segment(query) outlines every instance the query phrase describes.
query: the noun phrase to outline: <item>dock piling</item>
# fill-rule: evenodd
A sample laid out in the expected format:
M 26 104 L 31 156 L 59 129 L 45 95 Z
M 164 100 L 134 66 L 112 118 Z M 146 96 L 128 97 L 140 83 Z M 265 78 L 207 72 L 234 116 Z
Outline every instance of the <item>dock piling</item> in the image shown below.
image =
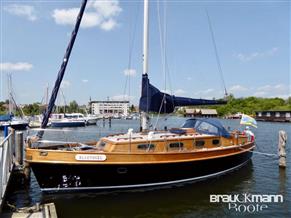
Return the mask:
M 30 179 L 31 169 L 29 163 L 26 161 L 24 161 L 23 170 L 25 180 L 27 183 L 28 184 L 30 183 Z M 30 138 L 28 138 L 25 146 L 27 147 L 25 148 L 31 148 L 32 144 L 31 146 L 32 143 Z
M 109 128 L 111 128 L 111 117 L 109 117 L 108 120 Z
M 280 130 L 279 133 L 278 151 L 279 159 L 279 167 L 282 168 L 286 168 L 286 152 L 285 148 L 286 150 L 287 135 L 285 131 L 284 130 Z
M 23 132 L 16 132 L 16 145 L 15 149 L 16 149 L 15 153 L 16 159 L 16 164 L 21 165 L 23 165 L 23 153 L 24 145 L 23 136 Z

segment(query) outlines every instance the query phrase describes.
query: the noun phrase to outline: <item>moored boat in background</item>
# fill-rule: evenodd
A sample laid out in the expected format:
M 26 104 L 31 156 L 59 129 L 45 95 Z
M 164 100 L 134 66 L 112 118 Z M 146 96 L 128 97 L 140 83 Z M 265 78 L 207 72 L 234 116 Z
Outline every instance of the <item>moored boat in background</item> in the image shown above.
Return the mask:
M 87 114 L 84 118 L 86 122 L 86 125 L 96 125 L 98 120 L 102 118 L 96 115 L 91 114 Z
M 24 130 L 26 129 L 28 125 L 28 121 L 24 119 L 12 116 L 13 115 L 6 114 L 8 115 L 1 115 L 0 118 L 0 129 L 2 130 L 6 127 L 10 127 L 16 130 Z
M 80 113 L 73 113 L 69 114 L 52 114 L 51 118 L 50 119 L 51 127 L 81 127 L 86 125 L 86 121 L 84 115 Z

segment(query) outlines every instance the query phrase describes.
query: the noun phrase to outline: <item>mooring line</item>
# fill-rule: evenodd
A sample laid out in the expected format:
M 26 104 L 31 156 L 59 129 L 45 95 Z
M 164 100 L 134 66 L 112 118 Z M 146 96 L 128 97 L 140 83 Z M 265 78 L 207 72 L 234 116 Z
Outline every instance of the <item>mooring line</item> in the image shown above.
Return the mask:
M 266 153 L 257 151 L 253 151 L 249 150 L 249 152 L 250 152 L 263 155 L 267 156 L 278 157 L 280 156 L 276 154 L 274 154 Z M 248 149 L 238 148 L 242 150 L 246 150 Z

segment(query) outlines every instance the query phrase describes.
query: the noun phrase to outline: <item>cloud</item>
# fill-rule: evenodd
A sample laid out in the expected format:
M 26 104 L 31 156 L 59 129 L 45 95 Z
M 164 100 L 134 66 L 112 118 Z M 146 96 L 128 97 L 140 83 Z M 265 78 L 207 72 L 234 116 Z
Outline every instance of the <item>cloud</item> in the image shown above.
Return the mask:
M 243 92 L 248 90 L 249 89 L 241 85 L 234 85 L 228 89 L 230 90 L 228 91 L 233 92 Z
M 115 28 L 118 24 L 115 18 L 121 13 L 122 9 L 119 4 L 119 1 L 115 0 L 99 1 L 89 1 L 86 11 L 83 16 L 82 22 L 81 23 L 81 27 L 84 28 L 98 27 L 105 31 L 109 31 Z M 75 25 L 76 19 L 79 12 L 79 8 L 70 8 L 68 9 L 55 9 L 52 14 L 56 24 L 63 25 Z
M 29 5 L 16 4 L 12 4 L 7 6 L 6 7 L 5 5 L 4 10 L 13 15 L 20 16 L 18 17 L 23 17 L 29 20 L 29 21 L 33 21 L 37 20 L 36 11 L 34 7 Z
M 202 94 L 203 95 L 212 93 L 217 92 L 213 89 L 207 89 L 205 90 L 201 90 L 196 93 L 198 94 Z
M 63 80 L 61 84 L 61 88 L 64 89 L 69 88 L 71 84 L 70 81 Z
M 91 1 L 88 3 L 88 7 L 91 8 L 93 8 L 100 14 L 105 18 L 110 18 L 119 15 L 119 14 L 122 10 L 119 5 L 119 1 L 117 0 L 109 0 L 101 1 L 95 0 L 97 1 Z
M 242 62 L 247 62 L 252 61 L 259 58 L 269 57 L 273 56 L 277 53 L 279 49 L 277 47 L 273 47 L 272 49 L 266 51 L 260 52 L 256 51 L 258 52 L 253 52 L 249 54 L 245 54 L 241 53 L 236 54 L 233 56 L 237 58 Z
M 178 89 L 174 91 L 174 95 L 182 95 L 186 93 L 186 91 L 182 89 Z
M 193 96 L 190 97 L 201 98 L 209 99 L 218 98 L 222 98 L 223 96 L 223 92 L 221 91 L 216 90 L 211 88 L 208 88 L 210 89 L 196 91 Z
M 257 88 L 258 91 L 268 92 L 277 91 L 287 91 L 288 89 L 288 87 L 286 85 L 282 84 L 279 84 L 275 85 L 268 85 L 262 86 Z
M 134 69 L 125 69 L 123 72 L 125 76 L 135 76 L 136 74 L 136 70 Z
M 182 95 L 188 92 L 184 91 L 186 90 L 181 89 L 177 89 L 173 91 L 168 89 L 164 90 L 165 89 L 161 89 L 160 91 L 167 94 L 172 95 Z
M 109 31 L 117 26 L 117 24 L 115 20 L 113 19 L 109 19 L 109 20 L 102 23 L 101 22 L 100 28 L 106 31 Z
M 289 97 L 291 93 L 290 94 L 291 86 L 286 84 L 275 84 L 271 85 L 269 84 L 257 87 L 249 87 L 238 84 L 236 84 L 229 88 L 230 93 L 234 94 L 235 97 L 247 97 L 252 96 L 266 98 L 272 98 L 276 97 L 283 98 L 285 99 Z M 207 99 L 218 98 L 222 98 L 223 96 L 223 92 L 215 89 L 210 88 L 205 90 L 196 91 L 193 96 L 197 98 L 203 98 Z
M 79 8 L 71 8 L 69 9 L 56 9 L 54 10 L 52 15 L 56 23 L 60 25 L 75 25 L 76 21 L 76 18 L 79 12 Z M 81 27 L 86 28 L 88 28 L 100 25 L 101 21 L 101 17 L 97 14 L 92 12 L 86 12 L 83 17 L 82 20 Z
M 120 95 L 116 95 L 111 97 L 111 100 L 118 101 L 133 101 L 135 98 L 135 96 L 124 95 L 118 94 Z
M 82 82 L 84 83 L 88 83 L 90 81 L 86 79 L 83 79 Z
M 0 70 L 3 71 L 8 71 L 12 72 L 17 71 L 28 71 L 32 69 L 33 67 L 33 65 L 29 63 L 25 62 L 18 62 L 16 63 L 6 62 L 4 63 L 0 63 Z
M 287 98 L 289 94 L 290 97 L 290 87 L 284 84 L 277 84 L 275 85 L 266 85 L 259 87 L 257 87 L 253 95 L 259 97 L 278 97 Z
M 162 89 L 160 91 L 164 93 L 172 95 L 172 94 L 171 90 L 167 89 L 166 90 Z

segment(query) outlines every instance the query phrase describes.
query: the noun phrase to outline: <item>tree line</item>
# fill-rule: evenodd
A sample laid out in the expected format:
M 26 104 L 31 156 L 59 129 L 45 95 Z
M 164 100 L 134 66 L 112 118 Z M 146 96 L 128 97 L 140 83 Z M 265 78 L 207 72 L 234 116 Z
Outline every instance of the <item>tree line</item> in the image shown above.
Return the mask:
M 201 108 L 207 108 L 216 109 L 219 116 L 224 116 L 232 114 L 239 112 L 251 115 L 255 115 L 255 111 L 276 110 L 291 110 L 291 96 L 286 100 L 279 98 L 262 98 L 256 97 L 236 98 L 232 95 L 227 96 L 227 102 L 225 105 L 207 106 Z M 75 100 L 69 103 L 68 105 L 64 106 L 58 106 L 54 108 L 54 113 L 75 113 L 77 112 L 82 113 L 86 113 L 84 106 L 80 106 Z M 25 116 L 30 116 L 34 115 L 41 114 L 46 110 L 46 105 L 41 105 L 43 104 L 37 102 L 30 104 L 24 105 L 21 109 Z M 8 99 L 4 102 L 0 102 L 0 114 L 8 114 Z M 22 113 L 18 110 L 12 113 L 16 115 L 18 116 Z M 135 111 L 133 104 L 130 108 L 130 112 Z
M 21 107 L 21 109 L 18 107 L 14 107 L 15 111 L 14 109 L 13 114 L 17 116 L 21 116 L 23 114 L 22 113 L 26 116 L 30 116 L 42 114 L 46 110 L 47 106 L 48 105 L 42 105 L 41 103 L 37 102 L 31 104 L 27 104 Z M 53 113 L 86 113 L 85 109 L 81 106 L 74 100 L 75 101 L 71 101 L 68 105 L 62 106 L 55 106 L 53 111 L 55 112 Z M 0 102 L 0 113 L 1 115 L 9 113 L 8 112 L 8 100 L 4 101 L 6 102 Z
M 238 112 L 245 113 L 243 114 L 255 115 L 256 110 L 257 111 L 279 110 L 291 110 L 291 97 L 290 97 L 286 100 L 277 97 L 275 98 L 266 98 L 252 97 L 240 98 L 236 98 L 232 95 L 231 95 L 227 97 L 227 103 L 224 105 L 216 106 L 212 106 L 208 108 L 216 109 L 218 113 L 219 116 L 224 116 L 234 114 Z

